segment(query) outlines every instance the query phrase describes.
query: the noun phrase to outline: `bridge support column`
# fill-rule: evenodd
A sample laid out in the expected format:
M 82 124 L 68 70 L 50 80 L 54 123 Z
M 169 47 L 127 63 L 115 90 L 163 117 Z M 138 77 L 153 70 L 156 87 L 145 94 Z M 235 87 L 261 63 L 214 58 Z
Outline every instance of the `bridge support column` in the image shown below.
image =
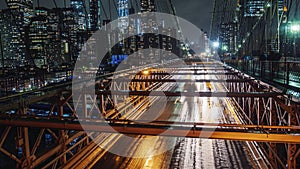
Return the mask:
M 25 162 L 28 163 L 24 165 L 28 166 L 25 168 L 31 168 L 30 165 L 31 167 L 31 162 L 30 149 L 29 138 L 28 127 L 25 127 L 23 128 L 24 140 L 25 156 Z
M 83 117 L 86 118 L 88 117 L 87 108 L 87 103 L 86 94 L 82 93 L 82 101 L 83 113 Z
M 270 114 L 269 118 L 270 116 L 270 125 L 272 126 L 276 126 L 277 124 L 277 116 L 278 112 L 277 114 L 275 103 L 276 104 L 275 100 L 273 98 L 269 98 L 270 100 L 270 109 L 271 109 L 269 113 Z M 270 143 L 269 152 L 269 157 L 270 161 L 272 164 L 274 168 L 278 168 L 278 164 L 276 159 L 275 156 L 278 152 L 277 151 L 277 144 L 275 143 Z
M 297 169 L 297 165 L 296 160 L 297 162 L 297 157 L 298 157 L 300 153 L 298 150 L 299 153 L 297 153 L 297 145 L 295 144 L 288 144 L 287 157 L 287 161 L 288 169 Z M 290 107 L 289 107 L 290 109 L 288 113 L 288 122 L 289 126 L 292 125 L 297 125 L 297 119 L 296 114 L 299 114 L 299 106 L 295 105 L 291 105 L 289 102 Z
M 297 168 L 296 163 L 296 153 L 297 147 L 296 149 L 296 144 L 288 144 L 288 150 L 287 155 L 288 159 L 287 160 L 288 164 L 286 165 L 288 165 L 288 169 L 297 169 L 296 166 Z
M 66 143 L 66 135 L 64 130 L 60 130 L 59 133 L 59 144 L 61 144 L 62 145 L 61 150 L 61 154 L 63 154 L 60 159 L 60 163 L 61 167 L 62 165 L 66 164 L 67 160 L 66 155 L 66 153 L 64 153 L 66 150 L 65 141 Z M 60 118 L 63 118 L 64 113 L 63 109 L 64 101 L 62 96 L 60 96 L 58 106 L 58 114 Z
M 22 148 L 23 158 L 21 166 L 23 168 L 28 169 L 32 168 L 32 162 L 30 150 L 29 136 L 28 127 L 18 127 L 17 130 L 18 130 L 17 143 L 17 148 L 20 147 Z M 24 101 L 22 104 L 22 108 L 19 110 L 19 114 L 24 115 L 26 115 L 26 109 Z
M 99 106 L 100 112 L 103 118 L 106 118 L 105 106 L 104 101 L 104 96 L 102 95 L 98 95 L 99 101 L 100 103 L 99 104 L 100 108 Z

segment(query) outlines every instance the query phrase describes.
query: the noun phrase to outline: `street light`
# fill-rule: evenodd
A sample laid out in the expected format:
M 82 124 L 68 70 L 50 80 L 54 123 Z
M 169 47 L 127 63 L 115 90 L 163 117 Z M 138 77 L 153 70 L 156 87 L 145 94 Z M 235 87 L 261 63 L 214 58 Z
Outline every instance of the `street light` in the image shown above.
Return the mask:
M 296 59 L 297 52 L 296 45 L 296 39 L 297 35 L 300 31 L 300 24 L 298 23 L 291 23 L 290 26 L 290 31 L 293 35 L 293 48 L 294 52 L 293 50 L 294 55 L 294 59 Z
M 213 42 L 212 42 L 211 46 L 212 44 L 212 51 L 213 55 L 211 55 L 215 58 L 219 57 L 218 56 L 218 54 L 219 50 L 218 52 L 220 45 L 219 41 L 215 41 Z
M 214 48 L 218 48 L 220 44 L 217 40 L 215 43 L 214 41 L 212 45 Z
M 300 32 L 300 25 L 298 24 L 291 24 L 290 29 L 290 30 L 292 33 L 296 33 Z

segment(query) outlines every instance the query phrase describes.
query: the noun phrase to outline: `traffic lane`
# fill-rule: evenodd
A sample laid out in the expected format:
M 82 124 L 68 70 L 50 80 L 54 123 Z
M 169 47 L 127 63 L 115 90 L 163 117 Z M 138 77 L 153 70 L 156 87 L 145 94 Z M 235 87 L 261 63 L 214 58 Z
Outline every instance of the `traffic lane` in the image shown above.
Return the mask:
M 180 101 L 176 103 L 168 102 L 164 112 L 156 119 L 161 120 L 166 120 L 169 118 L 174 118 L 180 121 L 184 122 L 191 121 L 218 122 L 222 119 L 219 112 L 220 112 L 222 112 L 224 108 L 222 104 L 218 105 L 219 99 L 208 98 L 180 97 Z M 111 158 L 101 158 L 94 167 L 101 168 L 162 168 L 163 165 L 166 169 L 169 163 L 171 167 L 170 158 L 167 158 L 171 152 L 172 155 L 172 149 L 162 154 L 150 157 L 140 158 L 128 158 L 109 153 L 111 154 L 107 155 Z M 186 164 L 191 165 L 186 161 L 189 160 L 194 159 L 195 166 L 201 166 L 201 160 L 203 164 L 203 159 L 206 159 L 206 164 L 211 167 L 212 165 L 207 164 L 214 164 L 213 160 L 212 149 L 213 145 L 211 140 L 188 139 L 184 139 L 184 159 L 183 166 L 187 168 Z M 127 148 L 126 151 L 129 154 L 138 154 L 142 157 L 148 150 L 149 153 L 149 148 L 156 145 L 158 149 L 165 146 L 161 146 L 167 141 L 161 138 L 161 141 L 157 140 L 149 142 L 146 141 L 142 142 L 135 142 L 131 145 L 129 140 L 125 141 L 123 140 L 119 143 L 115 144 L 114 149 L 122 149 Z M 198 90 L 196 84 L 188 84 L 189 86 L 186 85 L 180 86 L 191 91 Z M 195 156 L 191 155 L 194 151 L 199 152 L 209 152 L 207 153 L 198 153 L 202 156 Z M 203 85 L 201 90 L 209 90 L 207 86 Z M 108 162 L 104 159 L 115 159 Z M 216 115 L 211 115 L 215 112 L 218 112 Z M 199 162 L 195 162 L 196 159 L 198 159 Z M 219 117 L 218 120 L 214 117 Z M 176 140 L 174 137 L 172 141 Z M 153 149 L 150 151 L 156 151 Z M 163 162 L 162 159 L 166 159 Z
M 112 169 L 133 168 L 168 168 L 170 161 L 170 157 L 172 153 L 172 149 L 166 151 L 165 148 L 167 148 L 171 141 L 176 139 L 173 138 L 168 140 L 164 137 L 153 137 L 149 140 L 147 140 L 146 136 L 137 136 L 145 139 L 139 141 L 132 142 L 132 140 L 123 138 L 118 140 L 110 150 L 109 152 L 107 151 L 103 156 L 92 168 L 108 168 Z M 120 149 L 127 152 L 128 157 L 124 156 L 116 155 L 118 154 L 111 153 L 119 150 Z M 155 154 L 158 152 L 164 152 L 156 155 L 149 156 L 149 152 Z M 134 154 L 141 158 L 135 158 L 129 157 Z M 137 137 L 136 135 L 131 137 Z
M 229 168 L 249 168 L 251 166 L 248 158 L 240 142 L 227 141 L 221 140 L 198 139 L 184 138 L 177 138 L 176 149 L 173 154 L 171 163 L 170 168 L 205 168 L 209 169 L 214 168 L 220 168 L 221 166 L 225 166 Z M 218 123 L 233 122 L 235 119 L 230 111 L 227 99 L 215 97 L 201 98 L 182 97 L 180 102 L 184 103 L 183 104 L 182 121 L 194 121 L 212 123 Z M 213 83 L 195 83 L 195 87 L 191 84 L 184 85 L 183 88 L 188 91 L 225 91 L 225 89 Z M 185 119 L 183 113 L 183 112 L 187 112 Z M 205 78 L 212 78 L 214 77 L 205 76 Z
M 109 168 L 113 169 L 126 168 L 169 168 L 171 157 L 173 152 L 173 148 L 176 140 L 176 138 L 169 137 L 149 136 L 140 136 L 126 135 L 125 138 L 124 136 L 116 142 L 109 152 L 106 152 L 103 156 L 92 168 L 96 169 L 97 168 Z M 168 101 L 165 109 L 161 115 L 156 120 L 174 120 L 174 118 L 177 118 L 181 108 L 180 106 L 174 103 L 174 101 Z M 122 154 L 128 154 L 128 156 L 133 155 L 133 154 L 142 158 L 136 158 L 126 157 L 115 154 L 110 152 L 118 151 L 123 150 Z M 126 137 L 139 138 L 143 138 L 144 139 L 132 141 L 132 140 Z M 173 112 L 177 112 L 174 116 Z

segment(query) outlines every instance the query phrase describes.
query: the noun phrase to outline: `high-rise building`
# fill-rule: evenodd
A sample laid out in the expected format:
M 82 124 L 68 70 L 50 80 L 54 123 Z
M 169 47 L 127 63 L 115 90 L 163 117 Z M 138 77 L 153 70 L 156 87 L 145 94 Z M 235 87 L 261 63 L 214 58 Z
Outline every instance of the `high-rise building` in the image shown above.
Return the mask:
M 141 12 L 155 12 L 156 10 L 155 4 L 155 0 L 141 0 Z
M 86 12 L 85 5 L 84 1 L 80 0 L 71 0 L 71 6 L 74 10 L 75 15 L 75 19 L 80 30 L 86 30 L 88 25 L 87 26 L 88 22 L 86 17 Z
M 29 41 L 29 46 L 31 59 L 33 60 L 35 65 L 40 68 L 44 65 L 48 64 L 47 63 L 47 59 L 49 54 L 47 50 L 48 50 L 49 46 L 48 25 L 48 19 L 47 17 L 48 13 L 48 9 L 44 8 L 36 8 L 35 11 L 35 15 L 31 20 L 30 24 L 29 25 L 29 37 L 28 35 Z
M 77 40 L 78 38 L 78 32 L 81 30 L 78 27 L 75 16 L 74 9 L 72 8 L 55 8 L 51 10 L 50 9 L 48 16 L 48 33 L 50 40 L 51 38 L 50 43 L 48 51 L 49 51 L 49 60 L 54 62 L 50 64 L 58 65 L 72 61 L 76 60 L 77 57 L 80 50 L 79 47 L 80 46 Z
M 128 0 L 118 0 L 117 5 L 118 3 L 118 10 L 117 8 L 118 12 L 118 17 L 125 17 L 129 15 L 129 7 Z
M 156 10 L 155 4 L 155 0 L 141 0 L 141 11 L 143 14 L 144 12 L 146 17 L 141 20 L 139 24 L 140 24 L 141 28 L 141 33 L 147 32 L 152 31 L 152 33 L 155 33 L 153 28 L 157 28 L 158 22 L 155 15 L 153 14 L 147 14 L 147 12 L 155 12 Z
M 244 17 L 255 17 L 262 16 L 266 9 L 267 8 L 271 7 L 273 5 L 278 5 L 278 10 L 280 14 L 283 12 L 284 4 L 284 0 L 277 0 L 278 4 L 276 4 L 272 1 L 258 0 L 244 0 L 244 7 L 243 13 L 244 11 Z
M 279 15 L 281 15 L 284 11 L 285 6 L 284 2 L 285 4 L 284 0 L 278 0 L 278 7 Z
M 15 16 L 18 16 L 19 13 L 14 10 L 8 9 L 0 11 L 0 26 L 1 42 L 2 50 L 1 52 L 3 61 L 2 64 L 3 67 L 9 67 L 14 68 L 18 66 L 21 66 L 25 64 L 27 60 L 26 57 L 26 51 L 24 27 L 21 27 L 21 25 L 17 20 L 16 22 Z
M 128 28 L 129 24 L 128 16 L 129 14 L 129 7 L 128 0 L 118 0 L 117 6 L 118 14 L 119 19 L 118 26 L 121 32 L 121 33 L 125 33 L 125 30 Z
M 155 48 L 159 48 L 160 44 L 159 43 L 159 36 L 157 36 L 159 32 L 158 27 L 158 22 L 156 17 L 155 14 L 148 14 L 148 12 L 154 12 L 156 11 L 155 0 L 141 0 L 141 10 L 142 14 L 146 17 L 141 18 L 138 23 L 138 26 L 140 26 L 140 31 L 141 35 L 137 45 L 139 49 L 149 49 L 149 54 L 146 56 L 142 54 L 140 57 L 143 60 L 147 58 L 148 59 L 153 60 L 154 58 L 157 59 L 159 54 L 155 52 L 158 51 L 153 49 Z
M 260 16 L 262 15 L 264 11 L 265 1 L 263 0 L 245 0 L 244 5 L 245 9 L 244 7 L 244 15 L 245 17 L 250 16 L 250 17 L 255 16 Z
M 2 41 L 3 51 L 6 62 L 4 66 L 14 67 L 23 65 L 28 64 L 29 60 L 28 55 L 28 45 L 27 40 L 28 29 L 26 29 L 33 15 L 33 0 L 7 0 L 7 5 L 9 9 L 2 11 L 1 14 L 2 19 L 1 24 L 3 24 L 1 34 L 2 32 Z
M 76 25 L 75 29 L 77 30 L 76 33 L 76 38 L 75 42 L 76 44 L 76 48 L 78 52 L 79 53 L 87 40 L 88 40 L 90 36 L 88 30 L 88 28 L 91 28 L 91 25 L 88 16 L 88 10 L 86 7 L 85 1 L 81 0 L 71 0 L 71 6 L 73 9 L 74 17 L 76 22 L 75 25 Z M 69 45 L 68 41 L 70 40 L 66 39 L 65 47 Z M 73 18 L 69 18 L 69 15 L 68 17 L 70 21 Z M 93 12 L 94 12 L 98 11 L 94 9 Z M 94 15 L 94 19 L 96 18 Z M 98 20 L 98 15 L 97 18 Z
M 8 8 L 12 10 L 16 10 L 18 13 L 18 15 L 14 16 L 19 22 L 22 22 L 19 24 L 29 24 L 30 20 L 30 19 L 33 15 L 33 0 L 7 0 L 7 4 Z
M 90 0 L 89 6 L 90 8 L 89 20 L 90 28 L 92 31 L 95 31 L 99 29 L 101 25 L 100 11 L 101 5 L 100 0 Z
M 222 51 L 226 53 L 234 53 L 237 48 L 238 39 L 237 38 L 238 28 L 238 24 L 234 22 L 229 22 L 231 23 L 225 23 L 221 24 L 221 30 L 220 41 L 222 46 L 221 47 Z
M 80 30 L 79 31 L 78 26 L 76 23 L 74 19 L 74 10 L 71 8 L 63 8 L 62 11 L 63 15 L 62 22 L 63 26 L 62 33 L 63 34 L 61 43 L 63 60 L 61 61 L 66 62 L 68 62 L 71 58 L 71 61 L 75 62 L 80 52 L 82 43 L 81 44 L 78 40 L 78 33 Z
M 263 15 L 265 6 L 265 0 L 244 0 L 244 17 L 255 17 Z
M 268 53 L 271 51 L 276 51 L 277 53 L 280 49 L 279 48 L 280 45 L 277 37 L 281 35 L 278 28 L 285 19 L 284 11 L 285 7 L 284 4 L 284 0 L 269 1 L 265 0 L 240 0 L 240 10 L 241 14 L 239 20 L 239 35 L 240 33 L 239 40 L 239 48 L 240 54 L 245 55 L 260 55 Z M 258 22 L 258 17 L 261 17 L 261 22 Z
M 20 34 L 17 34 L 17 27 L 12 17 L 11 12 L 9 9 L 4 10 L 0 11 L 0 22 L 1 48 L 1 66 L 4 67 L 14 67 L 16 60 L 17 62 L 18 54 L 18 37 L 20 37 Z

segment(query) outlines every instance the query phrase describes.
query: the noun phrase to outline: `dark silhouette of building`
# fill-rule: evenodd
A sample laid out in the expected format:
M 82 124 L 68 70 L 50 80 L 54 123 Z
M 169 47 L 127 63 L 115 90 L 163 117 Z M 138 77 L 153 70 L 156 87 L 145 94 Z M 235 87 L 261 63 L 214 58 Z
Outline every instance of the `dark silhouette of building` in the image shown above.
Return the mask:
M 90 5 L 89 3 L 90 10 L 89 19 L 90 29 L 91 31 L 95 31 L 99 29 L 101 25 L 100 14 L 100 9 L 101 5 L 100 0 L 90 0 Z

